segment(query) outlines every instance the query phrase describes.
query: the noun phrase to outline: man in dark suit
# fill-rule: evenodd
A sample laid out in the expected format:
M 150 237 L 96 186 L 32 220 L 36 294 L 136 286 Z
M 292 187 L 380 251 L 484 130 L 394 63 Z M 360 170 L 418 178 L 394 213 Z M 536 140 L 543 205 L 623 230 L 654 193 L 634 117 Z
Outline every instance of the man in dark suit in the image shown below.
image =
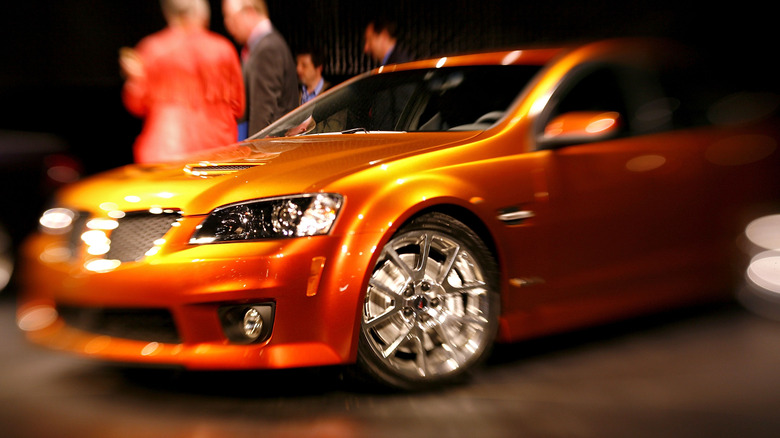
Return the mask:
M 364 52 L 383 65 L 407 62 L 412 60 L 411 56 L 400 48 L 397 43 L 398 33 L 398 29 L 395 22 L 378 19 L 368 23 L 365 32 L 365 39 Z
M 297 73 L 300 85 L 300 105 L 313 99 L 332 86 L 328 81 L 323 78 L 324 56 L 322 51 L 316 48 L 300 50 L 296 55 L 297 69 Z
M 251 135 L 262 129 L 296 107 L 298 103 L 298 83 L 295 63 L 291 52 L 286 42 L 279 32 L 274 29 L 268 17 L 267 7 L 264 0 L 223 0 L 223 14 L 226 28 L 236 42 L 243 46 L 242 53 L 242 69 L 247 93 L 245 119 L 248 125 L 248 134 Z
M 395 22 L 377 19 L 368 24 L 365 31 L 365 39 L 364 52 L 383 65 L 401 63 L 411 61 L 412 57 L 410 56 L 398 46 L 398 29 Z M 391 89 L 380 91 L 373 98 L 373 102 L 366 128 L 370 130 L 387 131 L 393 131 L 398 129 L 398 123 L 408 102 L 414 90 L 413 85 L 401 85 Z

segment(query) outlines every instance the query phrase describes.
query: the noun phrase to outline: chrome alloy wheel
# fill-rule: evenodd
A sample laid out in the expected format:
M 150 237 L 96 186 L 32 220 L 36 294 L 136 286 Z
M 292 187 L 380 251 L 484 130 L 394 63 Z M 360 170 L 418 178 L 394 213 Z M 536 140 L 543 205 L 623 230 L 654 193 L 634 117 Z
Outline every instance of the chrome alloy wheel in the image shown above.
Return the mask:
M 362 316 L 362 340 L 370 349 L 374 372 L 382 380 L 390 380 L 394 386 L 403 386 L 394 381 L 412 384 L 442 382 L 462 373 L 479 361 L 493 341 L 496 328 L 497 302 L 485 263 L 493 260 L 482 243 L 468 228 L 447 216 L 435 215 L 427 220 L 413 222 L 411 229 L 404 230 L 390 240 L 381 252 L 368 285 Z

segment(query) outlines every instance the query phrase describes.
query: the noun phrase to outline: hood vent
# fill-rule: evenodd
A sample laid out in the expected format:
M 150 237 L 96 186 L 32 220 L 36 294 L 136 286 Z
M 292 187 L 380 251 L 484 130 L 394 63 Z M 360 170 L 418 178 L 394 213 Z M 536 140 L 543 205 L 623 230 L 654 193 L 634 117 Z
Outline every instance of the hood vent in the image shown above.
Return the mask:
M 233 163 L 221 164 L 200 163 L 196 164 L 189 164 L 184 167 L 184 172 L 196 177 L 211 177 L 229 174 L 257 166 L 255 164 L 237 164 Z

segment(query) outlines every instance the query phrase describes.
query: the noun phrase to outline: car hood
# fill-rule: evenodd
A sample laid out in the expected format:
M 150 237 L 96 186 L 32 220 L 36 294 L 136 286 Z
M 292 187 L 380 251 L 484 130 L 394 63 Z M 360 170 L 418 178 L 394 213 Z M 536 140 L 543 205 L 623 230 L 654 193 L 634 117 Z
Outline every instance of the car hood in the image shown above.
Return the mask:
M 60 196 L 61 203 L 75 209 L 89 211 L 117 209 L 123 211 L 136 211 L 151 208 L 176 208 L 186 215 L 206 214 L 215 207 L 249 199 L 317 191 L 326 187 L 328 183 L 360 170 L 431 150 L 461 144 L 481 132 L 454 132 L 448 133 L 349 134 L 251 140 L 213 151 L 207 155 L 187 162 L 150 165 L 129 165 L 91 177 L 69 187 Z

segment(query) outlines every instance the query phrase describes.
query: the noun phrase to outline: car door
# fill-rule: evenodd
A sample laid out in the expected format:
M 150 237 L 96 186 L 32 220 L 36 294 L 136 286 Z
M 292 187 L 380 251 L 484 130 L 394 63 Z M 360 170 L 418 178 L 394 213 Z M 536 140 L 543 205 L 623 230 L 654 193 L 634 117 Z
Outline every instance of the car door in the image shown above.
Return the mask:
M 583 65 L 567 77 L 559 87 L 540 118 L 540 127 L 546 126 L 557 117 L 568 114 L 617 114 L 611 120 L 619 126 L 608 129 L 609 135 L 591 137 L 581 141 L 539 143 L 539 148 L 551 150 L 544 172 L 549 189 L 549 221 L 548 226 L 552 271 L 544 301 L 548 304 L 575 302 L 583 308 L 618 311 L 621 306 L 642 298 L 644 290 L 658 291 L 683 273 L 695 226 L 695 201 L 701 190 L 695 162 L 681 139 L 668 133 L 671 107 L 649 72 L 611 64 Z

